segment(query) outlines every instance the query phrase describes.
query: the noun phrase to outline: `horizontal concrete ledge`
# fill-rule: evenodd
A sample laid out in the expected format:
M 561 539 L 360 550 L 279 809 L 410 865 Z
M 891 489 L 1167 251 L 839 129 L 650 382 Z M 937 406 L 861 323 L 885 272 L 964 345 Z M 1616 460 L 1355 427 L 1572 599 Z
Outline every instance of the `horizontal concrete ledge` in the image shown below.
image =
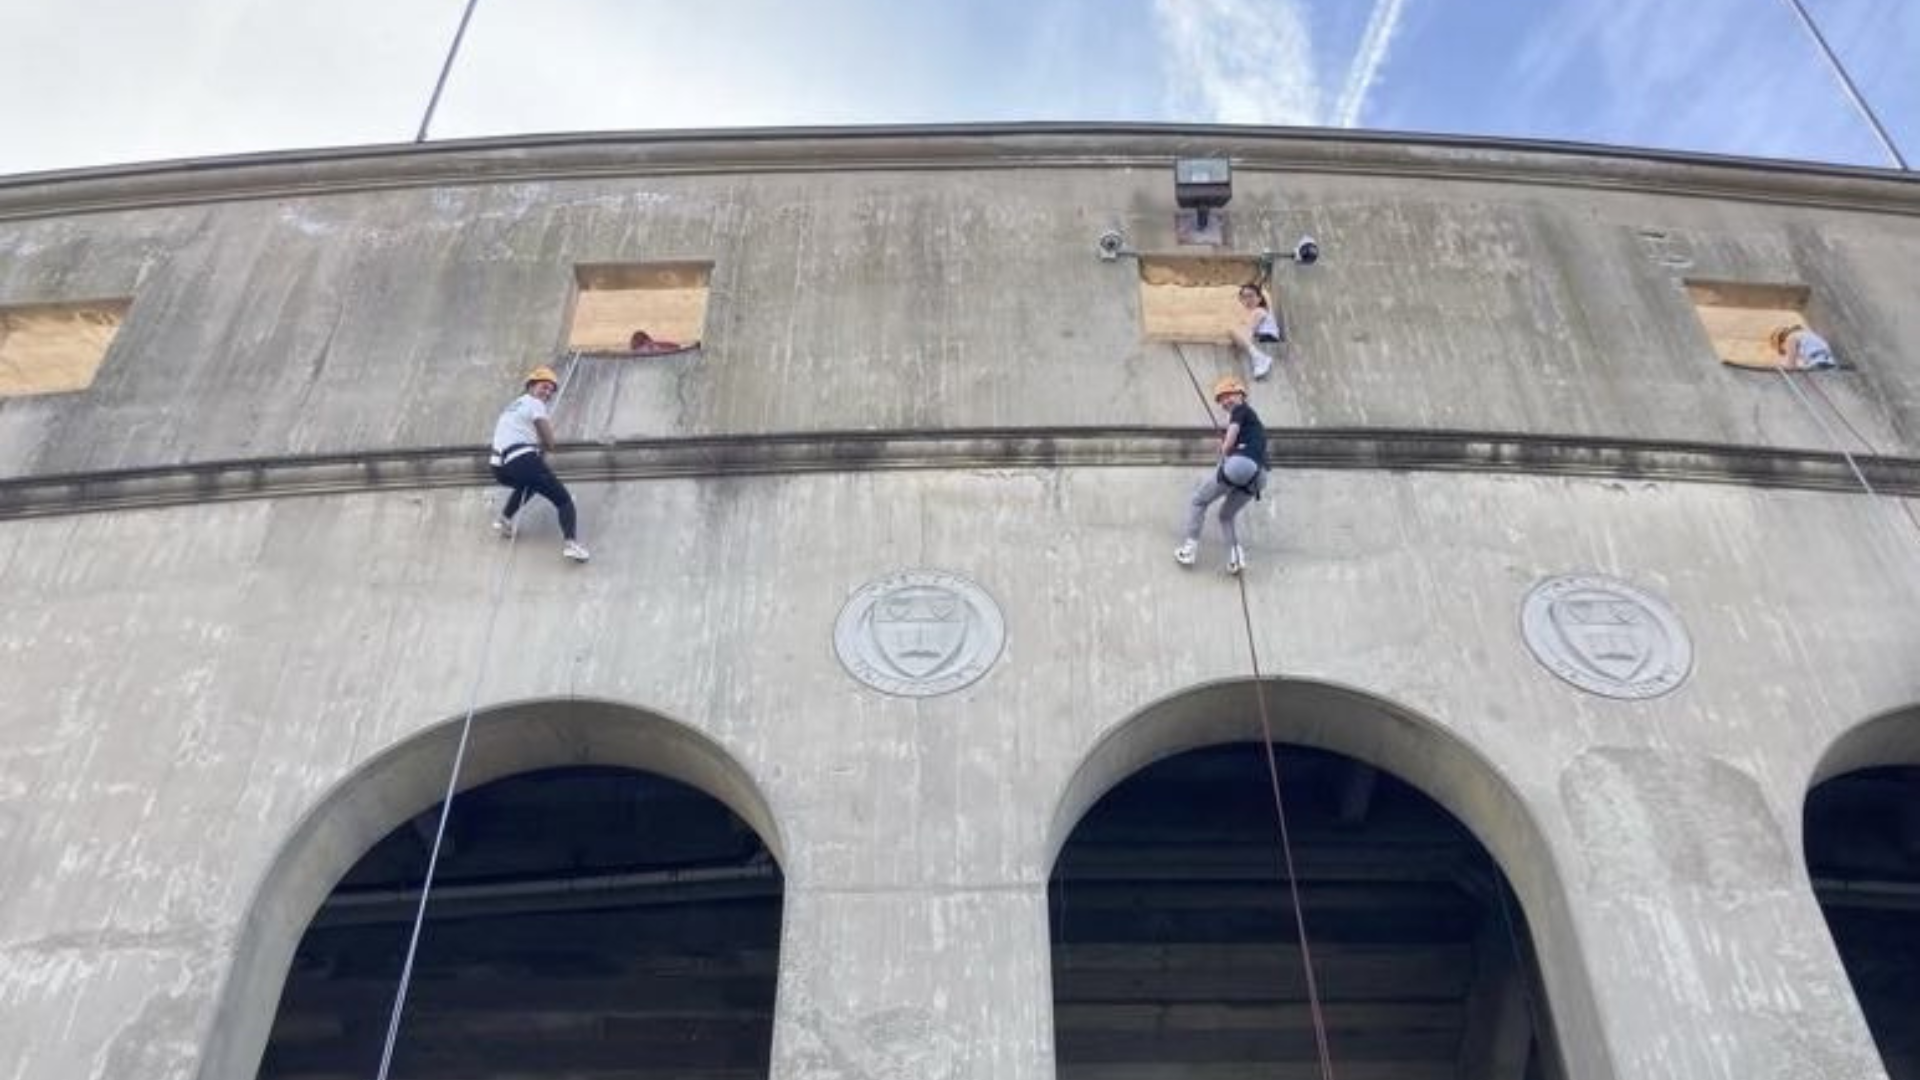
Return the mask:
M 1920 213 L 1920 181 L 1900 171 L 1554 142 L 1300 128 L 1108 123 L 1029 123 L 597 133 L 546 135 L 269 153 L 0 177 L 0 221 L 216 202 L 429 187 L 651 176 L 874 170 L 1164 167 L 1181 156 L 1228 156 L 1243 170 L 1476 180 L 1622 190 L 1907 214 Z
M 669 478 L 908 470 L 1202 466 L 1212 459 L 1207 429 L 1134 427 L 1048 430 L 1014 429 L 830 432 L 639 440 L 563 446 L 551 460 L 569 482 L 643 481 Z M 1308 429 L 1271 432 L 1270 459 L 1280 468 L 1474 472 L 1738 485 L 1865 494 L 1846 459 L 1838 454 L 1700 444 L 1464 432 L 1375 429 Z M 0 520 L 257 499 L 491 485 L 484 453 L 472 447 L 441 447 L 365 453 L 198 462 L 167 467 L 16 478 L 0 481 Z M 1920 497 L 1920 458 L 1857 457 L 1860 469 L 1882 494 Z

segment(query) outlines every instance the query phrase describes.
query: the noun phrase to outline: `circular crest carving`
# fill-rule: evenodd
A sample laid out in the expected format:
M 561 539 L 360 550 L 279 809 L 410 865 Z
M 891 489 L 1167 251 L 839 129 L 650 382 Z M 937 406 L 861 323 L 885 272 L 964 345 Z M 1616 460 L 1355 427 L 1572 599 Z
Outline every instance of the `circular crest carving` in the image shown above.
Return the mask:
M 923 569 L 903 571 L 868 583 L 850 597 L 839 613 L 834 630 L 834 649 L 842 665 L 857 680 L 888 695 L 930 698 L 960 689 L 981 678 L 1000 656 L 1005 636 L 1003 615 L 992 597 L 971 580 L 955 573 Z
M 1559 678 L 1589 693 L 1616 699 L 1637 700 L 1658 697 L 1678 687 L 1690 675 L 1693 648 L 1683 623 L 1663 601 L 1625 582 L 1597 575 L 1564 575 L 1543 580 L 1528 593 L 1522 609 L 1522 634 L 1536 660 Z

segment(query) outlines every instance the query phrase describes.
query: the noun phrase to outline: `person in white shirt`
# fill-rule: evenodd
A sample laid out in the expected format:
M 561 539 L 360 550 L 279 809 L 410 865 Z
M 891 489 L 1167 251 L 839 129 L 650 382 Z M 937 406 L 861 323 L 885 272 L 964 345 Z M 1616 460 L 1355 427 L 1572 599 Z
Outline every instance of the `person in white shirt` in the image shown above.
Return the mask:
M 1800 325 L 1794 324 L 1778 327 L 1771 336 L 1770 341 L 1775 352 L 1783 358 L 1782 366 L 1799 370 L 1829 369 L 1838 367 L 1829 343 L 1818 334 Z
M 552 369 L 541 365 L 528 374 L 524 386 L 525 392 L 506 407 L 496 424 L 489 462 L 493 476 L 498 483 L 513 490 L 493 528 L 503 539 L 514 535 L 513 520 L 531 493 L 541 495 L 555 506 L 564 539 L 562 555 L 572 561 L 587 562 L 590 553 L 577 540 L 577 514 L 569 492 L 544 461 L 544 454 L 551 451 L 555 444 L 548 404 L 558 390 L 558 379 Z
M 1274 358 L 1267 348 L 1285 343 L 1285 334 L 1262 289 L 1257 283 L 1249 282 L 1239 288 L 1238 300 L 1243 309 L 1242 325 L 1230 327 L 1229 333 L 1235 345 L 1248 356 L 1251 375 L 1254 379 L 1265 379 L 1272 367 Z

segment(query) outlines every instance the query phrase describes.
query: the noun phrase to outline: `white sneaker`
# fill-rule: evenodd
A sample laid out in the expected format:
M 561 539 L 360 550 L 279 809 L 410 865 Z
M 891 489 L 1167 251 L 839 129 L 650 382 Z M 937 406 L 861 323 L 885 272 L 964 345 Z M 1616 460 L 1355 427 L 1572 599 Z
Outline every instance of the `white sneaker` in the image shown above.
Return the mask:
M 1238 575 L 1246 568 L 1246 561 L 1244 550 L 1238 545 L 1229 548 L 1225 572 L 1230 575 Z
M 1265 379 L 1269 375 L 1274 363 L 1274 359 L 1270 354 L 1257 349 L 1250 352 L 1252 375 L 1254 379 L 1259 380 Z
M 1183 566 L 1192 566 L 1196 563 L 1198 546 L 1195 539 L 1187 539 L 1175 550 L 1174 557 L 1176 562 Z
M 565 558 L 578 562 L 587 562 L 590 557 L 588 550 L 578 542 L 569 540 L 564 543 L 562 553 Z
M 496 535 L 503 540 L 513 539 L 514 534 L 514 524 L 506 518 L 497 517 L 492 520 L 491 526 Z

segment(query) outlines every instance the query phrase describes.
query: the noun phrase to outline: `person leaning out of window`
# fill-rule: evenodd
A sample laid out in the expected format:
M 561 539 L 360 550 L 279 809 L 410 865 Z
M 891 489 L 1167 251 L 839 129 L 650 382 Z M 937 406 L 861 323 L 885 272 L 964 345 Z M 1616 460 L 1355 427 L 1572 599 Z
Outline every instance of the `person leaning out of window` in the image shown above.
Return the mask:
M 1781 359 L 1781 367 L 1798 370 L 1823 370 L 1839 367 L 1828 342 L 1814 331 L 1797 324 L 1787 324 L 1776 328 L 1770 336 L 1771 347 Z

